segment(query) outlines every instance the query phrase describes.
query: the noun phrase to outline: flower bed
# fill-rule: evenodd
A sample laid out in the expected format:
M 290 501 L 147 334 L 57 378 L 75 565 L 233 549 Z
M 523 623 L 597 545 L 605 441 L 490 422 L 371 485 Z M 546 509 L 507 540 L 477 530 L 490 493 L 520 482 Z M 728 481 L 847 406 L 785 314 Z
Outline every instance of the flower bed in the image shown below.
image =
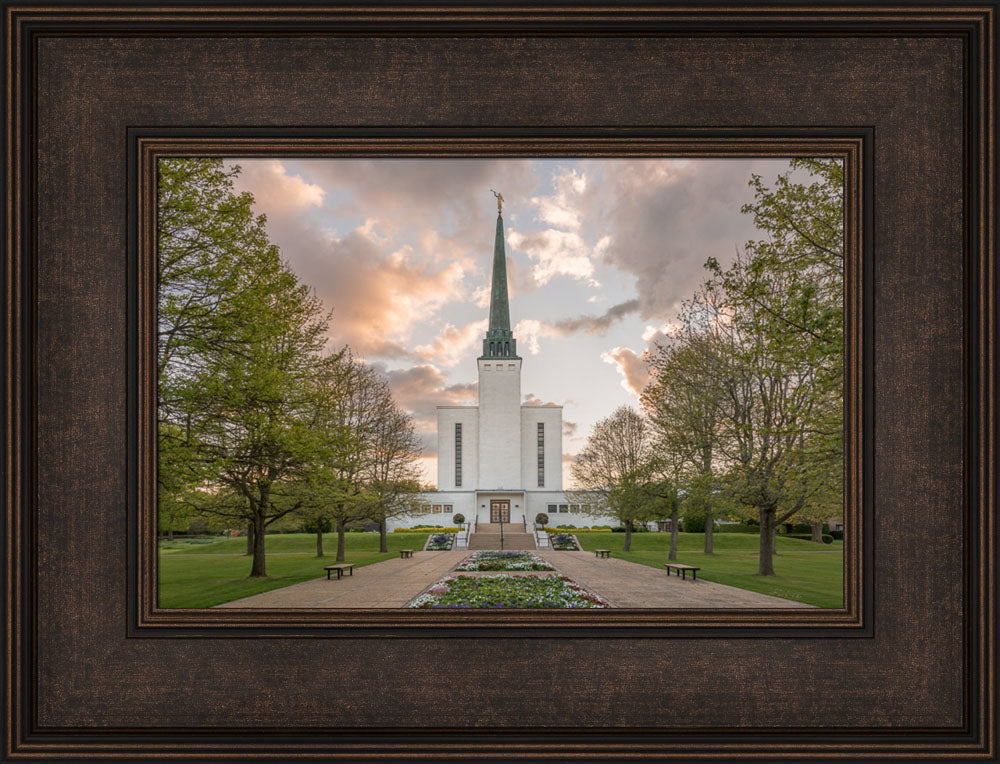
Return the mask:
M 483 550 L 474 553 L 462 561 L 456 569 L 458 571 L 546 571 L 555 570 L 552 566 L 534 554 L 524 551 L 505 551 Z
M 455 539 L 455 534 L 443 533 L 437 533 L 430 536 L 425 549 L 428 551 L 446 551 L 451 550 Z
M 550 545 L 553 550 L 562 551 L 576 551 L 580 550 L 571 534 L 555 534 L 550 536 Z
M 488 608 L 493 609 L 516 608 L 609 608 L 610 604 L 565 576 L 515 576 L 498 574 L 485 576 L 446 576 L 409 604 L 410 608 L 454 609 L 459 608 Z

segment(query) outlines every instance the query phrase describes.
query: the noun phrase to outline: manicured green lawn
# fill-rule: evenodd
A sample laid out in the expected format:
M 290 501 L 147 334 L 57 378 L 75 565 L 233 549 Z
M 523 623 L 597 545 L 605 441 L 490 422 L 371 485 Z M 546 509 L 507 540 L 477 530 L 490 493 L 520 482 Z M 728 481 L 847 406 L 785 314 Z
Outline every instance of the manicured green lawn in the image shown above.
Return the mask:
M 323 567 L 334 563 L 337 540 L 336 533 L 324 534 L 324 557 L 318 559 L 315 554 L 315 534 L 268 534 L 266 541 L 266 578 L 250 579 L 251 558 L 245 555 L 246 538 L 220 538 L 209 543 L 197 543 L 190 541 L 160 542 L 158 604 L 165 608 L 203 608 L 324 576 Z M 388 553 L 378 553 L 379 537 L 377 533 L 347 533 L 345 560 L 360 567 L 397 556 L 400 549 L 423 549 L 428 533 L 388 534 Z
M 699 566 L 698 578 L 822 607 L 838 608 L 843 606 L 843 544 L 839 541 L 822 545 L 806 540 L 778 538 L 778 553 L 774 558 L 775 575 L 764 577 L 757 575 L 759 536 L 748 534 L 714 534 L 714 555 L 704 555 L 704 534 L 679 533 L 677 562 Z M 611 556 L 661 569 L 666 561 L 670 540 L 670 533 L 633 533 L 630 552 L 623 552 L 624 533 L 581 533 L 576 535 L 585 551 L 601 548 L 611 549 Z

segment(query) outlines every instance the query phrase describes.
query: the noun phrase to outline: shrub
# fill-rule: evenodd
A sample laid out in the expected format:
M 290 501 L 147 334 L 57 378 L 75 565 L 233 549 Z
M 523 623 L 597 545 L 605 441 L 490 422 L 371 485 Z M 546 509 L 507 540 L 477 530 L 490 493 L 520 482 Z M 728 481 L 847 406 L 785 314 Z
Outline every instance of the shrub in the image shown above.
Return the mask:
M 812 541 L 812 535 L 811 534 L 785 534 L 785 538 L 793 538 Z M 831 544 L 834 540 L 832 535 L 824 534 L 822 536 L 822 543 L 827 544 Z
M 545 526 L 549 523 L 549 518 L 547 514 L 543 513 L 538 513 L 535 518 L 535 523 L 538 525 Z
M 683 517 L 683 531 L 686 533 L 704 533 L 705 531 L 706 518 L 704 514 L 690 514 Z
M 465 523 L 464 515 L 458 513 L 453 516 L 453 523 L 456 525 L 461 525 Z
M 830 530 L 829 533 L 832 539 L 843 540 L 844 536 L 844 530 Z
M 751 525 L 744 523 L 739 524 L 727 524 L 718 526 L 714 529 L 714 533 L 734 533 L 759 534 L 759 525 Z
M 462 529 L 455 527 L 447 527 L 435 526 L 431 527 L 423 526 L 422 527 L 406 528 L 395 528 L 393 533 L 423 533 L 436 532 L 455 533 Z
M 619 527 L 611 528 L 612 532 L 617 533 L 625 533 L 625 528 L 622 526 L 617 526 Z

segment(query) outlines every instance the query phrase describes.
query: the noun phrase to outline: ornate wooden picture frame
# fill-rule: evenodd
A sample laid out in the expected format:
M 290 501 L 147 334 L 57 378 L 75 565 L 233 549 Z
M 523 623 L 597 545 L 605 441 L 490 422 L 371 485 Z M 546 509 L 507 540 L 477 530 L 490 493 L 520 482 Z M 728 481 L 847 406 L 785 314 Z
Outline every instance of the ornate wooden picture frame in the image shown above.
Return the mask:
M 343 7 L 40 5 L 4 5 L 7 100 L 5 251 L 5 755 L 13 759 L 79 757 L 432 758 L 988 757 L 996 754 L 995 388 L 996 6 L 688 6 L 399 6 Z M 162 610 L 156 607 L 153 502 L 155 375 L 150 372 L 156 157 L 161 156 L 790 156 L 841 156 L 847 170 L 847 481 L 844 609 L 815 611 L 626 611 L 599 613 L 498 614 Z

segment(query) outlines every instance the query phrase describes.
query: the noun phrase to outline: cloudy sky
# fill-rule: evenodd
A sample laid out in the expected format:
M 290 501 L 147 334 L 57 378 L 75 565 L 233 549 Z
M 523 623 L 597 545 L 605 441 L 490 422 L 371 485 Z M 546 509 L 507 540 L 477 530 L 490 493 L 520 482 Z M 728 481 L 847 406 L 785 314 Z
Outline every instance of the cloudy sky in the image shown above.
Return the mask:
M 496 207 L 491 188 L 503 193 L 511 319 L 523 361 L 522 392 L 526 400 L 564 405 L 564 477 L 569 486 L 569 460 L 581 449 L 594 423 L 621 404 L 635 404 L 648 375 L 640 357 L 675 320 L 681 304 L 705 277 L 704 262 L 711 256 L 727 264 L 748 239 L 758 238 L 751 220 L 739 208 L 753 198 L 748 183 L 753 172 L 770 181 L 788 169 L 787 160 L 571 160 L 452 159 L 296 160 L 231 159 L 243 169 L 236 188 L 253 193 L 258 211 L 266 215 L 269 234 L 301 281 L 311 286 L 333 314 L 329 347 L 349 345 L 354 353 L 386 374 L 399 403 L 413 414 L 425 445 L 424 469 L 428 482 L 436 482 L 436 405 L 476 403 L 476 360 L 486 328 Z

